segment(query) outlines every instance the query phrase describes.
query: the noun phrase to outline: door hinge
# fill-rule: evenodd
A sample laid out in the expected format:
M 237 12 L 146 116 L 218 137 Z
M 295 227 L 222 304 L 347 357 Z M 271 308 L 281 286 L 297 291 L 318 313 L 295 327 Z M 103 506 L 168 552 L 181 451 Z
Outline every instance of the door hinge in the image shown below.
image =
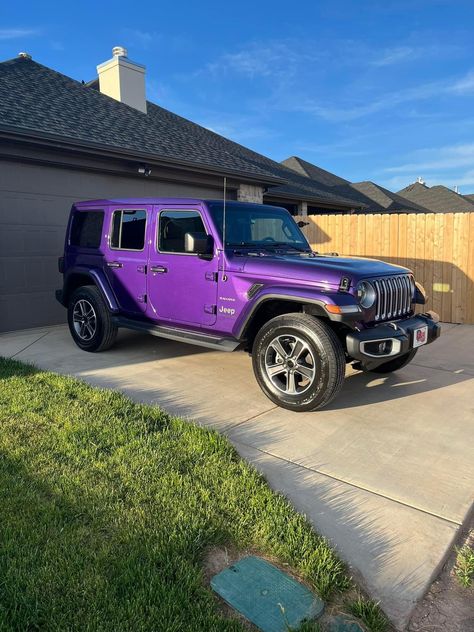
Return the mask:
M 218 276 L 217 272 L 206 272 L 205 275 L 205 279 L 209 281 L 217 282 L 218 278 Z
M 217 305 L 205 305 L 204 308 L 205 313 L 212 314 L 216 314 L 217 310 Z
M 147 272 L 147 266 L 145 265 L 140 265 L 138 266 L 137 267 L 137 271 L 146 274 Z
M 138 301 L 142 303 L 147 303 L 147 295 L 145 294 L 137 297 Z

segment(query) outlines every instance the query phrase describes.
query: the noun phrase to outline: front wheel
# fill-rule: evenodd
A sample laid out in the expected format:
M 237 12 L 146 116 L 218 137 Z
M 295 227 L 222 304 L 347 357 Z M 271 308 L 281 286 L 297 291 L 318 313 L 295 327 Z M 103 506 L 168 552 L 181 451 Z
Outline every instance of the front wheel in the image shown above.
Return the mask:
M 268 398 L 281 407 L 297 412 L 312 411 L 327 405 L 339 392 L 345 376 L 345 355 L 341 344 L 333 330 L 322 321 L 308 314 L 292 313 L 276 317 L 266 323 L 259 331 L 254 341 L 252 354 L 254 372 L 259 385 Z
M 96 286 L 83 286 L 74 291 L 68 303 L 68 321 L 70 332 L 77 346 L 86 351 L 93 352 L 103 351 L 111 347 L 115 340 L 117 332 L 117 327 L 113 322 L 110 313 L 100 292 Z
M 385 374 L 393 372 L 402 368 L 409 364 L 413 359 L 417 353 L 417 349 L 413 349 L 407 353 L 397 357 L 389 361 L 379 365 L 372 369 L 367 369 L 363 367 L 363 371 Z

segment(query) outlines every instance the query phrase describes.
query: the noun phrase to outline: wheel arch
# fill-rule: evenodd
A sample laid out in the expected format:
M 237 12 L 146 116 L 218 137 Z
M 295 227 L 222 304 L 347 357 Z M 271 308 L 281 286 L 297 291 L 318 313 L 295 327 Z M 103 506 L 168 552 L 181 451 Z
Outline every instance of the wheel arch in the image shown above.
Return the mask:
M 315 300 L 310 302 L 306 299 L 299 297 L 289 297 L 273 295 L 263 297 L 255 303 L 241 327 L 238 337 L 246 340 L 246 350 L 251 352 L 256 334 L 261 327 L 269 320 L 277 316 L 289 313 L 306 313 L 325 319 L 328 323 L 330 320 L 325 310 L 323 301 Z
M 119 311 L 119 307 L 113 291 L 104 274 L 99 270 L 76 267 L 70 270 L 64 280 L 63 299 L 65 305 L 67 305 L 69 298 L 74 291 L 80 287 L 87 285 L 93 285 L 98 288 L 107 305 L 110 310 L 115 313 Z

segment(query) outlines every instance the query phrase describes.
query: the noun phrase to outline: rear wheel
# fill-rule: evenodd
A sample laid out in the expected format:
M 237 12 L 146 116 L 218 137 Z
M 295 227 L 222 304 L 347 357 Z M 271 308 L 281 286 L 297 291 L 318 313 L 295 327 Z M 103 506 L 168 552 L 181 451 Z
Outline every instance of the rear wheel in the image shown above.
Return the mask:
M 413 359 L 417 353 L 417 349 L 414 349 L 409 352 L 380 365 L 372 369 L 367 369 L 362 367 L 364 371 L 376 373 L 385 374 L 393 372 L 398 370 L 404 367 L 410 363 Z
M 86 351 L 93 352 L 103 351 L 111 347 L 116 339 L 117 327 L 112 321 L 111 315 L 100 292 L 96 286 L 83 286 L 74 291 L 68 303 L 68 321 L 70 332 L 77 346 Z
M 328 404 L 338 393 L 343 383 L 345 372 L 345 355 L 340 342 L 333 330 L 320 320 L 310 315 L 295 313 L 276 317 L 266 323 L 259 331 L 255 339 L 252 352 L 254 373 L 261 388 L 268 398 L 283 408 L 299 412 L 316 410 Z

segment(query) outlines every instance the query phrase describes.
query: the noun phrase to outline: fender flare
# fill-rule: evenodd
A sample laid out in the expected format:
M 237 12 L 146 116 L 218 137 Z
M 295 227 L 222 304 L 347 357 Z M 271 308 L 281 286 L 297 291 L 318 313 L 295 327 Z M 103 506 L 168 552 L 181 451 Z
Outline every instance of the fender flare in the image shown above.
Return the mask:
M 317 296 L 314 290 L 306 288 L 296 294 L 291 294 L 286 291 L 281 291 L 277 288 L 268 288 L 268 290 L 260 293 L 255 297 L 251 304 L 246 310 L 244 309 L 236 325 L 235 335 L 237 339 L 242 339 L 251 322 L 253 317 L 260 306 L 264 303 L 273 300 L 279 300 L 290 303 L 292 302 L 311 306 L 311 313 L 328 318 L 333 321 L 338 322 L 343 322 L 351 326 L 356 321 L 361 319 L 361 311 L 359 307 L 355 305 L 353 295 L 329 291 L 326 293 L 321 293 Z M 342 307 L 355 307 L 354 311 L 350 313 L 336 314 L 327 311 L 326 305 L 336 305 Z
M 69 292 L 68 289 L 68 279 L 75 274 L 88 277 L 101 293 L 110 311 L 117 314 L 120 310 L 117 300 L 108 280 L 103 271 L 96 268 L 88 268 L 84 266 L 75 266 L 69 270 L 64 280 L 64 296 L 67 297 Z

